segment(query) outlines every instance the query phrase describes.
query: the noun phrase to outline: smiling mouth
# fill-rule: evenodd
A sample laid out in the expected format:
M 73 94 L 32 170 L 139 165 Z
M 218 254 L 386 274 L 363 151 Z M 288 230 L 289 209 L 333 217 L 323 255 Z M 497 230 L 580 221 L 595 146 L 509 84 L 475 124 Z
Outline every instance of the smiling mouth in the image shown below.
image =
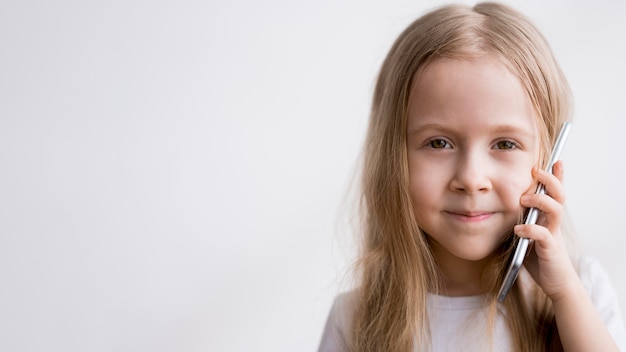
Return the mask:
M 485 220 L 490 218 L 494 213 L 492 212 L 486 212 L 482 211 L 478 212 L 463 212 L 449 211 L 445 212 L 455 219 L 459 220 L 463 222 L 477 222 Z

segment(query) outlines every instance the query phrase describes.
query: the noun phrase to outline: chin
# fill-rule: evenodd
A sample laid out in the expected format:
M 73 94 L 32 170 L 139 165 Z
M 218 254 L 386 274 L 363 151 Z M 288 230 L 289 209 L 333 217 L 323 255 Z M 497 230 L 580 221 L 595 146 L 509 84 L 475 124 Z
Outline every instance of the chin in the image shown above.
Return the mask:
M 495 247 L 485 248 L 475 248 L 469 252 L 466 247 L 466 249 L 458 251 L 452 252 L 450 253 L 458 258 L 466 261 L 477 262 L 485 260 L 494 258 L 499 251 L 499 246 Z
M 493 258 L 494 254 L 494 252 L 490 252 L 490 253 L 483 255 L 470 255 L 462 257 L 458 257 L 465 260 L 467 261 L 478 262 L 479 262 L 484 260 Z

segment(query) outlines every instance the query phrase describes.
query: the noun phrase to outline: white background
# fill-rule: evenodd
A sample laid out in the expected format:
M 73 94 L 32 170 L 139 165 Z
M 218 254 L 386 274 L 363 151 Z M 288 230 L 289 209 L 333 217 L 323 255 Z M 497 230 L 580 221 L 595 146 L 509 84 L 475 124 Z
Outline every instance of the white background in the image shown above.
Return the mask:
M 123 1 L 4 1 L 0 2 L 0 351 L 315 351 L 332 298 L 340 290 L 351 251 L 349 235 L 342 225 L 351 205 L 344 197 L 349 187 L 364 134 L 374 79 L 381 63 L 393 40 L 412 20 L 440 1 Z M 578 248 L 602 261 L 626 306 L 624 231 L 625 168 L 624 155 L 626 56 L 624 48 L 626 4 L 618 1 L 534 1 L 509 1 L 533 19 L 550 42 L 572 86 L 576 102 L 575 125 L 565 153 L 568 204 L 578 235 Z

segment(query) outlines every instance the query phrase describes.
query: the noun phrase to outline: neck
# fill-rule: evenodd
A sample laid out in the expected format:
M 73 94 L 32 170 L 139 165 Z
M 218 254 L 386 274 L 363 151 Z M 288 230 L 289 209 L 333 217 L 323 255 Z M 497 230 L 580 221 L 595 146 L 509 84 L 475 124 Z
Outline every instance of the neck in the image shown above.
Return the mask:
M 491 277 L 488 268 L 493 262 L 493 258 L 491 257 L 476 261 L 459 258 L 440 248 L 435 245 L 433 248 L 433 253 L 436 260 L 442 276 L 442 287 L 441 294 L 448 296 L 471 296 L 485 294 L 490 290 Z

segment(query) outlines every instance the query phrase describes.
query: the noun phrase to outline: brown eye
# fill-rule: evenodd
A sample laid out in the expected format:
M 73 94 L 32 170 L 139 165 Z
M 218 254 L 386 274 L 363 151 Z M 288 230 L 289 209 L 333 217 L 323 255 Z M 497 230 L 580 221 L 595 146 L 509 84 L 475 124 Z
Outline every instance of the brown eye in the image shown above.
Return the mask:
M 437 149 L 441 149 L 448 148 L 450 147 L 448 143 L 448 142 L 443 139 L 434 139 L 429 142 L 429 146 L 432 148 Z
M 504 140 L 505 141 L 500 141 L 496 143 L 496 149 L 500 149 L 507 150 L 515 149 L 517 147 L 515 143 L 510 141 Z

